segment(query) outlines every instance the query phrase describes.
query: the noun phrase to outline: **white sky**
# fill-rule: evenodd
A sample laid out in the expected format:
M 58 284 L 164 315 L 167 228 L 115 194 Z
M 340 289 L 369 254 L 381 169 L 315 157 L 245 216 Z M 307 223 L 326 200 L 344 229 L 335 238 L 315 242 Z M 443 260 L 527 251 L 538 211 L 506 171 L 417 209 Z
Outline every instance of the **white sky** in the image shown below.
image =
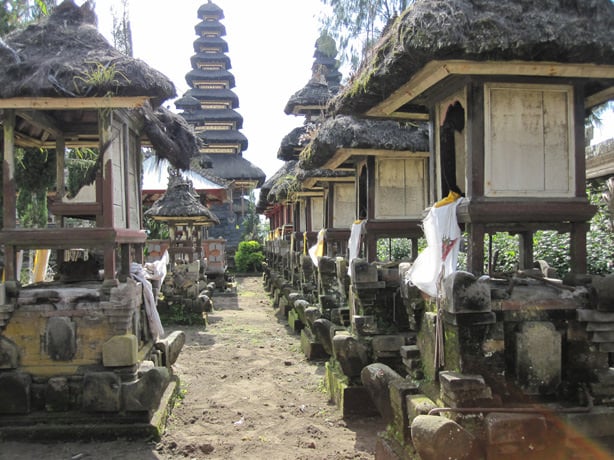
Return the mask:
M 284 114 L 284 108 L 290 96 L 303 87 L 311 76 L 315 41 L 319 37 L 317 16 L 323 8 L 321 0 L 213 0 L 224 11 L 224 19 L 220 22 L 226 27 L 226 40 L 236 85 L 233 90 L 240 100 L 237 110 L 244 118 L 242 133 L 248 138 L 248 149 L 242 153 L 245 158 L 262 169 L 269 179 L 284 163 L 275 158 L 282 138 L 294 128 L 303 124 L 304 118 Z M 175 85 L 179 97 L 189 88 L 184 75 L 191 70 L 190 57 L 195 54 L 193 44 L 197 37 L 193 27 L 200 22 L 196 11 L 208 0 L 129 0 L 134 56 L 141 59 L 170 78 Z M 112 22 L 111 9 L 121 10 L 121 0 L 95 0 L 99 31 L 111 41 Z M 172 99 L 163 104 L 175 112 Z

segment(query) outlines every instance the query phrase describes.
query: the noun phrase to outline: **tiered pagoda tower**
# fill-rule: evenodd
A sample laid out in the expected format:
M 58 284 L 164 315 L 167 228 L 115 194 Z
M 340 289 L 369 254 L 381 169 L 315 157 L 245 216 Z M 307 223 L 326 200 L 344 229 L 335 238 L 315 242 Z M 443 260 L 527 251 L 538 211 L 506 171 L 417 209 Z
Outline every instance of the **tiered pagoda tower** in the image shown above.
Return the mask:
M 220 225 L 213 228 L 211 232 L 226 239 L 228 252 L 231 256 L 240 241 L 242 230 L 240 225 L 244 216 L 247 204 L 244 198 L 254 189 L 262 185 L 265 179 L 265 173 L 242 156 L 242 152 L 247 149 L 248 143 L 247 138 L 239 131 L 243 124 L 243 117 L 235 110 L 239 105 L 238 97 L 232 90 L 235 85 L 235 79 L 230 71 L 231 63 L 227 54 L 229 44 L 222 38 L 227 34 L 224 25 L 220 22 L 224 17 L 222 9 L 209 0 L 198 9 L 198 17 L 201 21 L 195 27 L 197 38 L 194 42 L 194 54 L 191 58 L 191 69 L 186 75 L 186 80 L 190 88 L 175 104 L 187 122 L 193 126 L 198 136 L 205 142 L 201 150 L 202 158 L 194 158 L 191 165 L 192 169 L 213 182 L 228 187 L 228 196 L 224 202 L 209 203 L 209 207 L 220 220 Z M 203 158 L 211 161 L 211 168 L 202 168 Z

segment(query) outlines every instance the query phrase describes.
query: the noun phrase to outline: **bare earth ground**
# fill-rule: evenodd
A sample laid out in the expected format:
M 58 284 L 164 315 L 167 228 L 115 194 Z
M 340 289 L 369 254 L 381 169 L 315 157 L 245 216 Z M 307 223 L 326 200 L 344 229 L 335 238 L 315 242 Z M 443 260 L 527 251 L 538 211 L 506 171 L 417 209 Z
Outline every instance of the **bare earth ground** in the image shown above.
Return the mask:
M 0 444 L 0 460 L 41 459 L 106 459 L 249 459 L 288 460 L 327 459 L 370 459 L 374 457 L 376 434 L 385 428 L 380 418 L 344 420 L 338 408 L 329 402 L 323 383 L 324 364 L 308 362 L 300 350 L 299 337 L 291 332 L 285 321 L 275 315 L 269 296 L 263 291 L 261 277 L 237 277 L 237 295 L 222 294 L 213 297 L 215 311 L 209 314 L 209 327 L 181 326 L 186 334 L 186 343 L 174 367 L 182 382 L 183 399 L 174 408 L 161 442 L 117 440 L 112 442 L 43 444 L 7 442 Z

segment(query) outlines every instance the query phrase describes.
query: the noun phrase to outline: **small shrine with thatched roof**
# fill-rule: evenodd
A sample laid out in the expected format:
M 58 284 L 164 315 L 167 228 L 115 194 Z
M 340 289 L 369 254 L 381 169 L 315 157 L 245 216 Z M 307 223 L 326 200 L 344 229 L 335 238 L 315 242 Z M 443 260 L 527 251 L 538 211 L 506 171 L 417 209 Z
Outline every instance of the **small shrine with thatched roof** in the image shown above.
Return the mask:
M 191 156 L 198 153 L 200 141 L 182 118 L 160 107 L 161 102 L 175 96 L 175 88 L 169 79 L 145 63 L 116 51 L 97 31 L 95 14 L 89 1 L 79 8 L 72 0 L 65 0 L 40 22 L 4 36 L 0 50 L 0 105 L 4 147 L 3 172 L 3 225 L 0 236 L 5 255 L 3 288 L 6 294 L 0 307 L 0 430 L 4 439 L 11 435 L 37 436 L 47 430 L 91 437 L 109 434 L 98 432 L 97 422 L 105 419 L 107 430 L 122 426 L 132 433 L 157 434 L 160 427 L 150 423 L 154 414 L 170 400 L 178 381 L 171 368 L 184 342 L 181 331 L 165 337 L 146 270 L 142 264 L 146 235 L 142 225 L 141 192 L 141 146 L 148 145 L 178 168 L 187 169 Z M 48 195 L 50 215 L 54 215 L 56 224 L 47 228 L 25 228 L 19 225 L 16 213 L 16 151 L 23 148 L 26 156 L 39 154 L 39 148 L 56 151 L 56 190 Z M 54 280 L 21 285 L 16 255 L 23 250 L 52 250 L 59 270 Z M 78 184 L 68 191 L 66 170 L 70 152 L 80 148 L 90 148 L 98 154 Z M 85 256 L 74 261 L 72 255 L 81 254 Z
M 226 266 L 216 267 L 211 271 L 207 270 L 208 261 L 214 242 L 223 247 L 223 240 L 208 240 L 206 234 L 208 227 L 219 224 L 219 219 L 201 202 L 190 180 L 183 177 L 180 172 L 169 168 L 169 183 L 166 193 L 145 212 L 146 216 L 167 225 L 169 231 L 167 268 L 169 272 L 160 288 L 164 299 L 159 302 L 160 310 L 168 309 L 176 302 L 196 314 L 203 314 L 206 324 L 206 314 L 211 308 L 210 298 L 214 287 L 224 288 Z M 213 286 L 208 285 L 207 273 L 211 275 Z M 203 248 L 209 249 L 209 254 L 204 254 Z M 213 260 L 212 264 L 217 264 L 218 260 Z

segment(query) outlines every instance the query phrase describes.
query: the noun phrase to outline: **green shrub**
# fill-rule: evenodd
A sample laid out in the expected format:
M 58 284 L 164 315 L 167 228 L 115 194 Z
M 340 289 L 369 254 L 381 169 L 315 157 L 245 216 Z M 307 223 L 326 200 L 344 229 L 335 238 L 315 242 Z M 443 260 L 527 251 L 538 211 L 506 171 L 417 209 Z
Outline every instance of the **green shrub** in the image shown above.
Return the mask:
M 253 241 L 246 241 L 240 242 L 234 257 L 236 269 L 240 272 L 248 272 L 259 271 L 265 258 L 263 253 L 261 244 L 257 241 L 251 240 Z

